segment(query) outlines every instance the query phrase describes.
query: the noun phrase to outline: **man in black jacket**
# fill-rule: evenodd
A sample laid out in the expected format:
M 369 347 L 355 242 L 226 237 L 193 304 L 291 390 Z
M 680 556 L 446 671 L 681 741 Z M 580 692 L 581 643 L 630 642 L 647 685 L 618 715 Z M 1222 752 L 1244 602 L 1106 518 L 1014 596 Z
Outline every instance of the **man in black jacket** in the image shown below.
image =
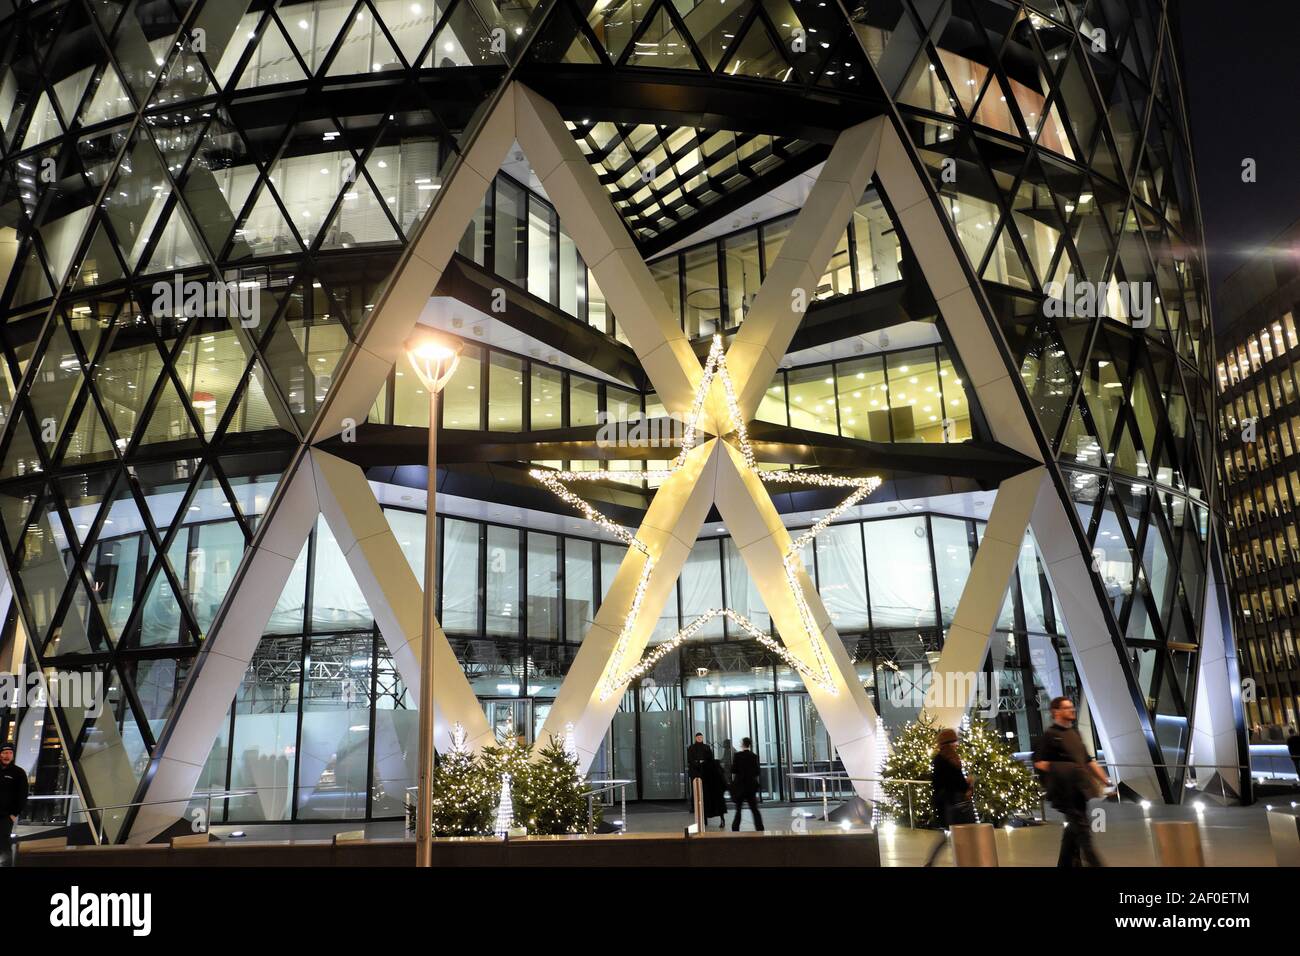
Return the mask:
M 28 793 L 28 779 L 25 771 L 14 762 L 14 749 L 12 744 L 6 742 L 0 745 L 0 859 L 5 865 L 11 861 L 12 835 L 13 827 L 18 817 L 25 810 Z
M 1052 699 L 1050 706 L 1053 723 L 1045 731 L 1033 756 L 1034 766 L 1042 772 L 1049 802 L 1065 816 L 1066 820 L 1057 867 L 1076 867 L 1085 862 L 1090 866 L 1104 866 L 1092 844 L 1091 828 L 1087 815 L 1087 801 L 1095 792 L 1110 785 L 1109 778 L 1088 752 L 1075 726 L 1076 710 L 1072 701 L 1065 696 Z
M 704 741 L 703 733 L 695 733 L 694 738 L 694 743 L 687 748 L 688 789 L 688 812 L 694 813 L 694 790 L 693 786 L 694 780 L 703 776 L 708 766 L 714 759 L 714 755 L 711 749 Z
M 736 812 L 732 825 L 732 831 L 740 831 L 742 805 L 748 804 L 754 820 L 756 831 L 763 831 L 764 827 L 758 807 L 758 796 L 761 785 L 760 765 L 757 756 L 751 751 L 751 739 L 745 736 L 742 740 L 742 748 L 735 755 L 732 768 L 732 793 L 736 806 Z

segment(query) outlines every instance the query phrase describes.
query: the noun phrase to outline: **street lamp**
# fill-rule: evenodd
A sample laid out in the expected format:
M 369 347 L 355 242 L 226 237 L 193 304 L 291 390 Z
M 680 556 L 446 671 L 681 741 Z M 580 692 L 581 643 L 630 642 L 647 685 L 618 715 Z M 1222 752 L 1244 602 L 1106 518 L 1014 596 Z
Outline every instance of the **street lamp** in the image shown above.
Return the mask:
M 434 608 L 437 559 L 435 530 L 436 458 L 438 413 L 437 400 L 439 393 L 449 380 L 458 363 L 461 343 L 431 337 L 421 337 L 408 344 L 408 356 L 413 370 L 429 395 L 429 435 L 427 445 L 427 487 L 423 594 L 424 598 L 421 643 L 419 709 L 419 767 L 416 846 L 418 867 L 430 867 L 432 862 L 432 823 L 431 800 L 433 769 L 434 703 Z

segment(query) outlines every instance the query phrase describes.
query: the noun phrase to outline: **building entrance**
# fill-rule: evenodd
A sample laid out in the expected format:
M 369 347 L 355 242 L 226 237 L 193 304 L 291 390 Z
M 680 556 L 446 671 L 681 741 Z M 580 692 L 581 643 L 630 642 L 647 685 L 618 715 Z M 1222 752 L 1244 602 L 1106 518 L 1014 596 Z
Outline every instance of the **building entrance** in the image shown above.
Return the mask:
M 730 755 L 740 748 L 742 738 L 749 737 L 760 764 L 762 796 L 765 800 L 779 799 L 782 787 L 778 740 L 775 725 L 775 699 L 773 694 L 750 694 L 739 696 L 690 698 L 689 705 L 691 719 L 686 740 L 693 740 L 694 733 L 702 733 L 726 771 L 730 772 Z

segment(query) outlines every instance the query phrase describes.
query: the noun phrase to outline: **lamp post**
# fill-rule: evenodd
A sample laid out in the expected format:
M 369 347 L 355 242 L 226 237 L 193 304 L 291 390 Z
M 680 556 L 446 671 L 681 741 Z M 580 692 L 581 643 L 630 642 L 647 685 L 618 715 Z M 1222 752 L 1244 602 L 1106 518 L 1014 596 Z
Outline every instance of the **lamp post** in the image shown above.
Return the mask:
M 450 378 L 458 364 L 460 349 L 459 342 L 447 342 L 431 337 L 422 337 L 408 345 L 408 356 L 415 373 L 429 394 L 429 434 L 427 446 L 427 487 L 421 648 L 419 704 L 419 766 L 416 843 L 418 867 L 430 867 L 432 863 L 432 816 L 431 799 L 433 771 L 434 701 L 434 644 L 433 637 L 437 556 L 436 549 L 436 464 L 438 395 Z

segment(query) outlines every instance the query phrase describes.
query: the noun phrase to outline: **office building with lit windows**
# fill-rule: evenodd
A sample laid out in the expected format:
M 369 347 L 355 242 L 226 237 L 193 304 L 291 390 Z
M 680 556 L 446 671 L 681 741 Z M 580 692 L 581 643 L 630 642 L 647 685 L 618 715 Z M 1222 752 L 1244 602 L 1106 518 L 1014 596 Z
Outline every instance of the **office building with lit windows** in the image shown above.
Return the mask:
M 1300 302 L 1300 226 L 1292 226 L 1272 243 L 1273 254 L 1261 255 L 1226 279 L 1220 297 L 1225 329 L 1219 336 L 1217 383 L 1224 508 L 1232 579 L 1232 609 L 1243 677 L 1253 682 L 1244 707 L 1254 743 L 1283 742 L 1300 721 L 1300 653 L 1294 621 L 1300 611 L 1300 527 L 1295 505 L 1300 501 L 1300 409 L 1296 409 L 1300 344 L 1295 318 Z
M 973 667 L 999 689 L 988 717 L 954 701 L 930 716 L 991 721 L 1019 752 L 1030 750 L 1056 694 L 1079 699 L 1082 727 L 1128 795 L 1175 804 L 1196 787 L 1247 793 L 1243 718 L 1218 539 L 1212 336 L 1173 10 L 1162 0 L 890 0 L 854 6 L 801 0 L 35 0 L 0 0 L 0 544 L 6 576 L 5 658 L 54 682 L 85 674 L 103 681 L 102 711 L 62 699 L 18 709 L 2 726 L 44 792 L 78 792 L 105 842 L 147 842 L 214 793 L 219 823 L 398 818 L 415 776 L 428 442 L 437 441 L 436 746 L 459 724 L 475 749 L 515 727 L 533 744 L 564 735 L 592 778 L 634 778 L 635 800 L 685 800 L 687 742 L 754 739 L 768 800 L 810 796 L 809 772 L 872 776 L 889 736 L 920 713 L 915 689 Z M 422 333 L 462 348 L 436 421 L 404 349 Z M 1087 283 L 1112 307 L 1058 314 L 1059 289 Z M 1146 310 L 1112 292 L 1121 285 L 1154 293 Z M 551 491 L 550 473 L 599 516 Z M 686 628 L 680 647 L 640 666 Z

